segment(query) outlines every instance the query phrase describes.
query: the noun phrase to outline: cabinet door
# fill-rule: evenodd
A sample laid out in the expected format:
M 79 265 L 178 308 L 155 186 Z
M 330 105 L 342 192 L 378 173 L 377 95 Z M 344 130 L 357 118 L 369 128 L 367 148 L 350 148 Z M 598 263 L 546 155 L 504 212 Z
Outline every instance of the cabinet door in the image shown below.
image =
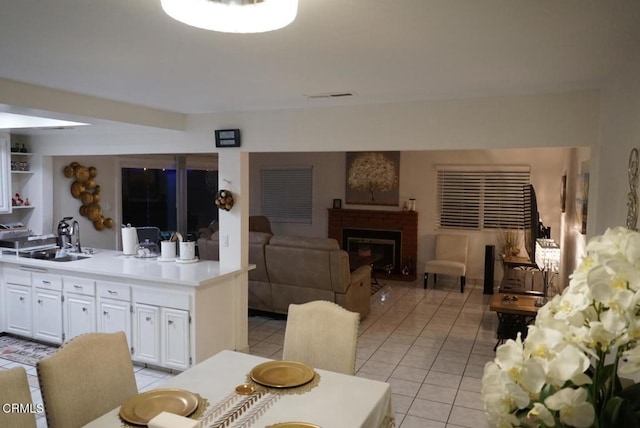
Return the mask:
M 57 343 L 62 343 L 63 328 L 62 321 L 62 305 L 61 292 L 35 288 L 33 312 L 34 318 L 34 338 L 48 342 Z
M 93 297 L 89 296 L 70 294 L 65 294 L 65 310 L 64 315 L 65 323 L 65 340 L 68 340 L 78 335 L 96 331 L 95 302 Z
M 134 330 L 133 334 L 134 342 L 134 360 L 142 362 L 146 362 L 160 364 L 160 316 L 158 307 L 141 304 L 135 304 L 134 309 Z
M 131 337 L 131 315 L 129 302 L 125 302 L 111 299 L 99 299 L 98 318 L 98 331 L 107 333 L 121 331 L 125 332 L 129 346 L 132 346 Z
M 11 203 L 11 189 L 10 156 L 10 146 L 9 137 L 5 135 L 0 135 L 0 214 L 5 213 L 10 213 L 12 208 Z
M 189 357 L 190 353 L 189 342 L 189 315 L 188 311 L 164 308 L 162 309 L 163 365 L 167 367 L 186 370 L 189 366 Z
M 30 286 L 22 286 L 10 284 L 5 285 L 6 304 L 5 308 L 6 320 L 5 324 L 7 332 L 16 334 L 28 337 L 32 337 L 32 291 Z

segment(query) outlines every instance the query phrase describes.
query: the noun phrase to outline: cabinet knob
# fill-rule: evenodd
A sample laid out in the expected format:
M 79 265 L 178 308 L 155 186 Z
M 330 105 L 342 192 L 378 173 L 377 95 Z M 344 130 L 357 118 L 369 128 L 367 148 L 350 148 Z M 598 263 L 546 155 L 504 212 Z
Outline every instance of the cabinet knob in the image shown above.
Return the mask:
M 45 285 L 51 285 L 51 282 L 47 280 L 42 280 L 42 283 Z
M 105 316 L 109 314 L 108 311 L 104 310 L 103 312 L 103 316 L 104 314 Z
M 20 296 L 19 299 L 22 303 L 24 300 L 25 300 L 23 296 Z
M 149 316 L 148 315 L 145 319 L 147 320 L 145 321 L 151 321 L 151 317 Z
M 80 285 L 75 284 L 72 286 L 76 289 L 82 289 L 82 286 Z
M 173 324 L 173 320 L 168 320 L 168 324 L 170 325 Z
M 107 290 L 109 294 L 113 295 L 117 295 L 119 293 L 115 290 Z
M 38 304 L 42 304 L 44 302 L 40 299 L 38 299 L 37 302 Z
M 83 307 L 82 310 L 83 312 L 87 312 L 88 309 L 85 307 Z

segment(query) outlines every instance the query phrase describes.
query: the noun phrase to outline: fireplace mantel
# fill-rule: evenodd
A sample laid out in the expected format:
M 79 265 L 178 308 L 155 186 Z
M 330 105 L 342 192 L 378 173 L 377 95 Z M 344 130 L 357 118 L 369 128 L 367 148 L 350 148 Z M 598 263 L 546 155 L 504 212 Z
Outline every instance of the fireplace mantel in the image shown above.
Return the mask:
M 342 247 L 343 229 L 350 228 L 380 230 L 396 230 L 402 232 L 401 255 L 401 266 L 396 266 L 390 275 L 391 279 L 412 281 L 416 279 L 417 243 L 417 212 L 409 211 L 401 211 L 346 209 L 328 209 L 328 237 L 336 239 Z M 402 273 L 403 268 L 408 268 L 408 276 Z

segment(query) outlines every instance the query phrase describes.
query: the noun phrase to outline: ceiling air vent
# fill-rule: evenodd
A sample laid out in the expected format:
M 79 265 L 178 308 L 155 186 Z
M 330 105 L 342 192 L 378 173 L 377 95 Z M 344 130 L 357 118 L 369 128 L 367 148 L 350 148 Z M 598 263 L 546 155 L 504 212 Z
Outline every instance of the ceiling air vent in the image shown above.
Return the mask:
M 306 95 L 307 99 L 321 99 L 336 98 L 349 97 L 354 96 L 354 94 L 349 92 L 338 92 L 336 93 L 326 93 L 320 94 Z

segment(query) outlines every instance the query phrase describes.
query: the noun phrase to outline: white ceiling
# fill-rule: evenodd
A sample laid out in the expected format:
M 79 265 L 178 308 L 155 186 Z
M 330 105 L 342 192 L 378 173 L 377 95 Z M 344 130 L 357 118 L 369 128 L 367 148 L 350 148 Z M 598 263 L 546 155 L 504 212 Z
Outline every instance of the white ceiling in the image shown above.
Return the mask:
M 623 63 L 627 55 L 640 49 L 640 0 L 300 0 L 298 18 L 288 27 L 271 33 L 234 35 L 195 29 L 173 20 L 162 12 L 159 0 L 0 0 L 0 78 L 181 113 L 199 113 L 411 101 L 416 100 L 559 91 L 600 87 L 608 75 Z M 356 96 L 348 98 L 309 100 L 306 95 L 350 91 Z

